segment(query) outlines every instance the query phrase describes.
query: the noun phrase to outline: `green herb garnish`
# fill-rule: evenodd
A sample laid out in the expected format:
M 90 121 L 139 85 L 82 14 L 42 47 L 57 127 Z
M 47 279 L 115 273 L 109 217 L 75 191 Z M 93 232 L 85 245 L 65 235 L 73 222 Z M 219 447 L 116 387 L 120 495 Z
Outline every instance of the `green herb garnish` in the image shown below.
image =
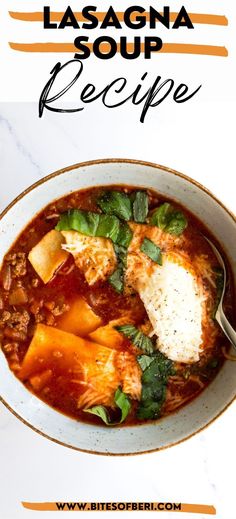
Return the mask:
M 138 357 L 139 364 L 143 372 L 142 377 L 142 387 L 141 398 L 137 413 L 137 417 L 141 420 L 154 419 L 160 416 L 161 409 L 166 397 L 166 389 L 169 377 L 174 374 L 173 362 L 165 357 L 161 352 L 158 352 L 150 356 L 148 361 L 146 355 L 142 355 Z
M 162 253 L 160 248 L 153 242 L 147 238 L 144 238 L 140 250 L 156 263 L 160 265 L 162 265 Z
M 58 231 L 65 230 L 74 230 L 86 235 L 91 236 L 96 236 L 96 234 L 99 222 L 100 214 L 87 211 L 83 211 L 79 209 L 74 209 L 66 212 L 61 215 L 56 228 Z
M 56 227 L 57 231 L 68 230 L 74 230 L 79 232 L 88 236 L 104 237 L 109 238 L 115 243 L 128 247 L 132 237 L 132 231 L 126 223 L 120 221 L 118 217 L 114 215 L 102 214 L 77 209 L 73 209 L 61 215 L 58 223 Z
M 106 191 L 98 198 L 97 203 L 104 213 L 111 215 L 114 215 L 124 220 L 132 220 L 132 207 L 130 199 L 128 195 L 121 191 L 117 191 L 113 190 L 111 191 Z
M 101 419 L 107 425 L 111 425 L 111 424 L 108 412 L 106 408 L 104 406 L 100 405 L 97 405 L 89 409 L 84 409 L 83 411 L 87 413 L 95 415 Z
M 144 223 L 148 214 L 148 194 L 144 191 L 135 191 L 129 195 L 121 191 L 111 190 L 113 191 L 104 191 L 97 201 L 98 206 L 102 209 L 103 212 L 110 215 L 114 215 L 118 217 L 123 220 L 133 220 L 138 223 Z
M 133 217 L 135 222 L 140 223 L 144 223 L 148 214 L 148 196 L 146 192 L 144 191 L 138 191 L 134 193 L 133 208 Z
M 172 206 L 168 203 L 163 203 L 151 213 L 150 222 L 153 225 L 155 225 L 161 229 L 164 230 L 169 221 L 171 213 L 172 213 Z
M 125 269 L 127 265 L 127 248 L 121 245 L 114 244 L 114 249 L 117 257 L 117 261 L 118 265 L 116 269 L 110 276 L 108 279 L 108 281 L 112 286 L 118 293 L 122 293 L 124 289 L 124 283 Z
M 138 362 L 143 372 L 152 362 L 153 362 L 154 358 L 153 356 L 145 355 L 145 354 L 137 357 Z
M 146 335 L 139 330 L 134 326 L 130 324 L 126 324 L 128 325 L 124 325 L 115 327 L 117 331 L 121 333 L 131 341 L 133 345 L 134 345 L 146 353 L 150 354 L 154 352 L 154 346 L 152 340 Z
M 119 232 L 119 228 L 120 224 L 119 219 L 115 216 L 101 214 L 99 217 L 98 226 L 96 231 L 96 235 L 97 237 L 101 237 L 110 238 L 114 243 L 115 241 L 116 243 Z
M 127 395 L 120 389 L 122 388 L 118 388 L 116 391 L 115 396 L 115 403 L 117 407 L 121 410 L 121 418 L 119 422 L 120 423 L 124 422 L 124 421 L 128 415 L 131 408 L 131 404 L 129 399 Z
M 128 415 L 131 408 L 131 404 L 129 399 L 127 395 L 120 389 L 122 388 L 118 388 L 115 393 L 114 400 L 114 401 L 116 405 L 121 411 L 121 417 L 119 421 L 117 422 L 112 422 L 109 415 L 108 411 L 104 406 L 100 405 L 95 406 L 89 409 L 84 409 L 84 412 L 92 414 L 97 416 L 107 425 L 116 425 L 121 424 L 125 420 Z
M 119 230 L 116 241 L 117 244 L 122 246 L 128 248 L 132 239 L 133 234 L 131 229 L 127 223 L 125 222 L 120 221 L 119 224 Z
M 119 263 L 125 268 L 127 267 L 127 248 L 121 245 L 115 244 L 114 245 L 114 249 Z
M 150 224 L 154 225 L 171 234 L 180 235 L 187 228 L 188 222 L 184 214 L 180 211 L 175 209 L 170 203 L 164 203 L 161 205 L 152 212 L 150 219 Z
M 109 276 L 108 281 L 113 288 L 119 293 L 123 293 L 124 285 L 124 271 L 123 267 L 119 267 Z

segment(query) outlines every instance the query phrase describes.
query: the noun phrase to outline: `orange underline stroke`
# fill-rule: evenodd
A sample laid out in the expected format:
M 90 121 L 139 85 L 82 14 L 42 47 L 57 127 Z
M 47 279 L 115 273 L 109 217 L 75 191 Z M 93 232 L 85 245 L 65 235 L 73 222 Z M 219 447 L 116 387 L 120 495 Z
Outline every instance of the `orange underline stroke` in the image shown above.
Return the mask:
M 196 44 L 168 43 L 164 43 L 162 49 L 158 53 L 192 54 L 203 55 L 227 57 L 228 53 L 227 49 L 223 46 L 200 45 Z M 52 43 L 48 42 L 42 43 L 23 43 L 9 42 L 10 49 L 26 52 L 49 53 L 74 53 L 79 51 L 72 43 Z M 101 52 L 109 52 L 110 48 L 110 44 L 104 43 L 100 45 Z M 134 43 L 127 43 L 127 52 L 132 52 L 134 47 Z M 86 43 L 92 53 L 93 50 L 93 43 Z M 144 44 L 141 42 L 141 52 L 144 52 Z M 120 52 L 120 45 L 118 42 L 117 47 L 117 51 Z
M 181 503 L 181 510 L 171 510 L 176 513 L 177 512 L 182 513 L 180 512 L 194 513 L 199 514 L 216 515 L 216 510 L 213 505 L 197 504 L 193 504 Z M 62 511 L 58 509 L 57 503 L 51 502 L 32 503 L 28 502 L 22 502 L 23 507 L 30 510 L 39 511 Z M 88 512 L 92 511 L 90 503 L 83 503 L 84 507 L 83 511 Z M 155 508 L 159 503 L 153 503 Z M 67 511 L 69 510 L 65 507 L 63 511 Z M 169 512 L 170 510 L 162 510 L 165 511 Z M 77 511 L 76 507 L 73 511 Z M 114 511 L 119 511 L 118 509 Z
M 206 14 L 196 13 L 188 13 L 192 23 L 201 24 L 205 24 L 223 26 L 228 26 L 228 19 L 223 15 Z M 32 22 L 43 22 L 44 17 L 42 12 L 15 12 L 9 11 L 9 15 L 13 18 L 17 20 Z M 55 22 L 61 20 L 64 13 L 62 12 L 50 12 L 50 19 Z M 99 22 L 102 21 L 106 13 L 104 12 L 96 12 L 95 15 Z M 78 21 L 85 21 L 85 18 L 83 17 L 81 12 L 74 12 L 75 16 Z M 124 12 L 117 12 L 117 17 L 120 22 L 124 22 L 123 21 Z M 178 13 L 172 12 L 170 15 L 170 22 L 174 22 Z M 147 21 L 149 21 L 149 15 L 146 11 L 145 13 Z M 136 18 L 134 13 L 131 17 L 131 20 Z

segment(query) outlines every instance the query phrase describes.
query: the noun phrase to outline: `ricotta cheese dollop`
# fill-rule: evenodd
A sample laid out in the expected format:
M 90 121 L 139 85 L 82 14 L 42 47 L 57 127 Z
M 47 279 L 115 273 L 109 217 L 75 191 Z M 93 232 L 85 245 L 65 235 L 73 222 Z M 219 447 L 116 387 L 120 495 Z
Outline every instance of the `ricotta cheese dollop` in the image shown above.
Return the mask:
M 157 345 L 158 349 L 169 358 L 174 361 L 186 363 L 193 363 L 198 361 L 200 357 L 202 338 L 202 322 L 203 304 L 204 298 L 200 287 L 197 278 L 191 270 L 177 261 L 170 258 L 164 258 L 162 266 L 157 266 L 153 267 L 152 273 L 145 277 L 139 285 L 138 290 L 140 296 L 143 302 L 153 328 L 153 334 L 158 336 Z

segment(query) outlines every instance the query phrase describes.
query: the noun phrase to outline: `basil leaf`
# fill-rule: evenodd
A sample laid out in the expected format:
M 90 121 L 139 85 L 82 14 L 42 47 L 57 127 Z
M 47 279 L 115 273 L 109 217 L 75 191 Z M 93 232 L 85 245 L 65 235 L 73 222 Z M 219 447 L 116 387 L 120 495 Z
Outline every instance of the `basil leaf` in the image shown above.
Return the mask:
M 170 216 L 172 212 L 172 206 L 168 203 L 163 203 L 157 208 L 153 211 L 150 220 L 151 225 L 155 225 L 163 230 L 164 230 L 166 226 L 169 221 Z
M 135 222 L 140 223 L 144 223 L 148 214 L 148 196 L 146 192 L 144 191 L 138 191 L 134 193 L 133 210 L 133 215 Z
M 108 281 L 115 290 L 119 293 L 123 293 L 124 285 L 124 272 L 122 267 L 119 267 L 109 276 Z
M 165 229 L 166 232 L 172 234 L 177 235 L 177 236 L 181 235 L 186 228 L 188 224 L 187 220 L 183 213 L 179 211 L 178 211 L 173 214 L 173 215 L 170 221 L 167 225 Z
M 155 419 L 159 417 L 160 416 L 161 408 L 163 404 L 163 401 L 156 402 L 152 400 L 148 401 L 146 401 L 145 404 L 139 406 L 137 413 L 137 417 L 141 420 Z
M 129 226 L 125 222 L 121 222 L 115 215 L 101 214 L 77 209 L 73 209 L 61 215 L 55 230 L 61 231 L 64 230 L 75 230 L 83 234 L 90 236 L 103 237 L 110 238 L 115 243 L 117 243 L 125 247 L 128 247 L 133 235 L 133 234 Z
M 117 258 L 118 265 L 117 268 L 108 279 L 109 282 L 118 293 L 122 293 L 124 289 L 124 283 L 125 269 L 127 266 L 127 249 L 124 247 L 120 245 L 114 244 L 114 248 Z
M 126 220 L 130 220 L 132 217 L 132 209 L 131 202 L 129 196 L 125 193 L 120 191 L 116 191 L 112 190 L 113 191 L 106 191 L 98 198 L 97 203 L 104 213 L 112 215 L 115 215 L 120 218 Z
M 155 225 L 165 231 L 171 234 L 180 235 L 187 228 L 188 222 L 184 214 L 180 211 L 175 209 L 170 203 L 164 203 L 154 210 L 150 218 L 150 224 Z
M 99 237 L 104 237 L 109 238 L 113 241 L 116 242 L 119 232 L 119 227 L 120 223 L 118 217 L 109 215 L 105 215 L 101 214 L 103 215 L 99 215 L 99 219 L 98 226 L 96 232 L 96 236 Z
M 71 222 L 71 226 L 73 229 L 78 231 L 84 234 L 92 236 L 96 236 L 97 229 L 99 221 L 99 214 L 91 212 L 86 212 L 79 210 L 75 210 L 70 212 L 69 218 Z
M 108 279 L 108 281 L 115 290 L 119 293 L 123 293 L 124 287 L 124 272 L 127 265 L 127 250 L 125 247 L 115 244 L 114 243 L 114 248 L 117 258 L 118 264 L 117 268 L 111 275 Z
M 84 409 L 83 411 L 97 416 L 107 425 L 117 425 L 121 424 L 125 420 L 129 413 L 131 408 L 131 404 L 129 399 L 127 395 L 123 392 L 121 388 L 118 387 L 118 388 L 115 393 L 114 397 L 114 401 L 116 405 L 121 411 L 121 417 L 119 421 L 117 422 L 112 422 L 108 413 L 107 409 L 102 405 L 98 405 L 93 407 L 89 409 Z
M 147 355 L 139 355 L 137 358 L 137 360 L 143 372 L 154 360 L 152 356 Z
M 153 383 L 157 377 L 161 378 L 164 382 L 166 382 L 169 375 L 173 374 L 173 362 L 165 356 L 159 351 L 152 357 L 153 361 L 144 372 L 143 377 L 143 381 L 146 383 Z
M 85 409 L 83 410 L 84 412 L 92 414 L 99 417 L 107 425 L 111 425 L 108 413 L 105 407 L 101 405 L 97 405 L 89 409 Z
M 134 345 L 146 353 L 150 353 L 154 352 L 154 346 L 152 340 L 135 327 L 135 326 L 128 324 L 129 325 L 124 325 L 115 327 L 115 329 L 121 333 L 131 341 L 133 345 Z
M 79 209 L 73 209 L 75 210 L 70 210 L 62 215 L 61 216 L 59 221 L 56 227 L 56 230 L 75 230 L 89 236 L 96 236 L 99 220 L 100 214 L 87 211 L 83 211 Z
M 144 191 L 137 191 L 131 194 L 130 196 L 123 192 L 119 191 L 111 190 L 113 191 L 106 191 L 98 198 L 97 203 L 104 213 L 116 216 L 123 220 L 127 221 L 132 219 L 133 216 L 135 222 L 141 223 L 145 222 L 148 212 L 148 194 Z
M 147 238 L 144 238 L 140 250 L 156 263 L 160 265 L 162 265 L 162 253 L 160 248 L 153 242 Z
M 170 376 L 174 373 L 173 362 L 166 357 L 160 352 L 158 352 L 150 356 L 145 355 L 139 356 L 138 361 L 143 371 L 141 382 L 142 382 L 142 387 L 141 398 L 137 412 L 137 416 L 140 420 L 153 419 L 158 418 L 160 415 L 162 406 L 166 397 L 166 387 Z
M 120 267 L 125 268 L 127 267 L 127 250 L 125 247 L 115 244 L 114 243 L 114 248 Z
M 61 214 L 58 222 L 55 228 L 55 229 L 59 231 L 66 230 L 71 230 L 70 222 L 69 221 L 69 217 L 70 211 L 67 212 L 62 214 Z
M 120 222 L 119 231 L 116 242 L 120 245 L 124 247 L 128 248 L 132 239 L 133 234 L 132 231 L 127 223 L 123 222 Z
M 131 324 L 127 324 L 127 325 L 118 326 L 116 327 L 117 331 L 118 331 L 124 335 L 132 341 L 134 340 L 138 331 L 136 327 Z
M 126 418 L 129 413 L 131 408 L 131 404 L 129 399 L 125 393 L 120 389 L 122 388 L 118 388 L 116 391 L 114 400 L 115 400 L 116 405 L 121 411 L 121 418 L 119 422 L 120 423 L 122 423 Z

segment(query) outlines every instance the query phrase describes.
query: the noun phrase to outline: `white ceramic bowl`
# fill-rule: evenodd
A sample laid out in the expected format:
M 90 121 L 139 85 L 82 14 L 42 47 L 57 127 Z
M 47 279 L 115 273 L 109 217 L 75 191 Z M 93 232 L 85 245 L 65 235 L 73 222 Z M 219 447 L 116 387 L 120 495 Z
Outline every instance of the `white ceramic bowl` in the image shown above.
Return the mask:
M 191 436 L 202 429 L 220 415 L 233 400 L 236 394 L 236 362 L 226 361 L 223 367 L 212 383 L 192 402 L 175 413 L 154 423 L 122 428 L 109 428 L 81 423 L 67 417 L 51 408 L 29 392 L 10 370 L 3 353 L 0 351 L 0 393 L 3 403 L 20 419 L 32 428 L 50 439 L 72 448 L 97 454 L 133 454 L 154 451 L 173 445 Z M 0 265 L 5 254 L 20 233 L 37 212 L 55 199 L 81 188 L 101 185 L 124 184 L 152 188 L 169 197 L 176 199 L 203 221 L 222 245 L 230 261 L 233 273 L 236 279 L 236 219 L 213 195 L 200 185 L 189 178 L 169 169 L 149 163 L 136 161 L 114 159 L 78 164 L 55 173 L 35 184 L 16 199 L 3 213 L 0 220 L 0 240 L 1 246 Z

